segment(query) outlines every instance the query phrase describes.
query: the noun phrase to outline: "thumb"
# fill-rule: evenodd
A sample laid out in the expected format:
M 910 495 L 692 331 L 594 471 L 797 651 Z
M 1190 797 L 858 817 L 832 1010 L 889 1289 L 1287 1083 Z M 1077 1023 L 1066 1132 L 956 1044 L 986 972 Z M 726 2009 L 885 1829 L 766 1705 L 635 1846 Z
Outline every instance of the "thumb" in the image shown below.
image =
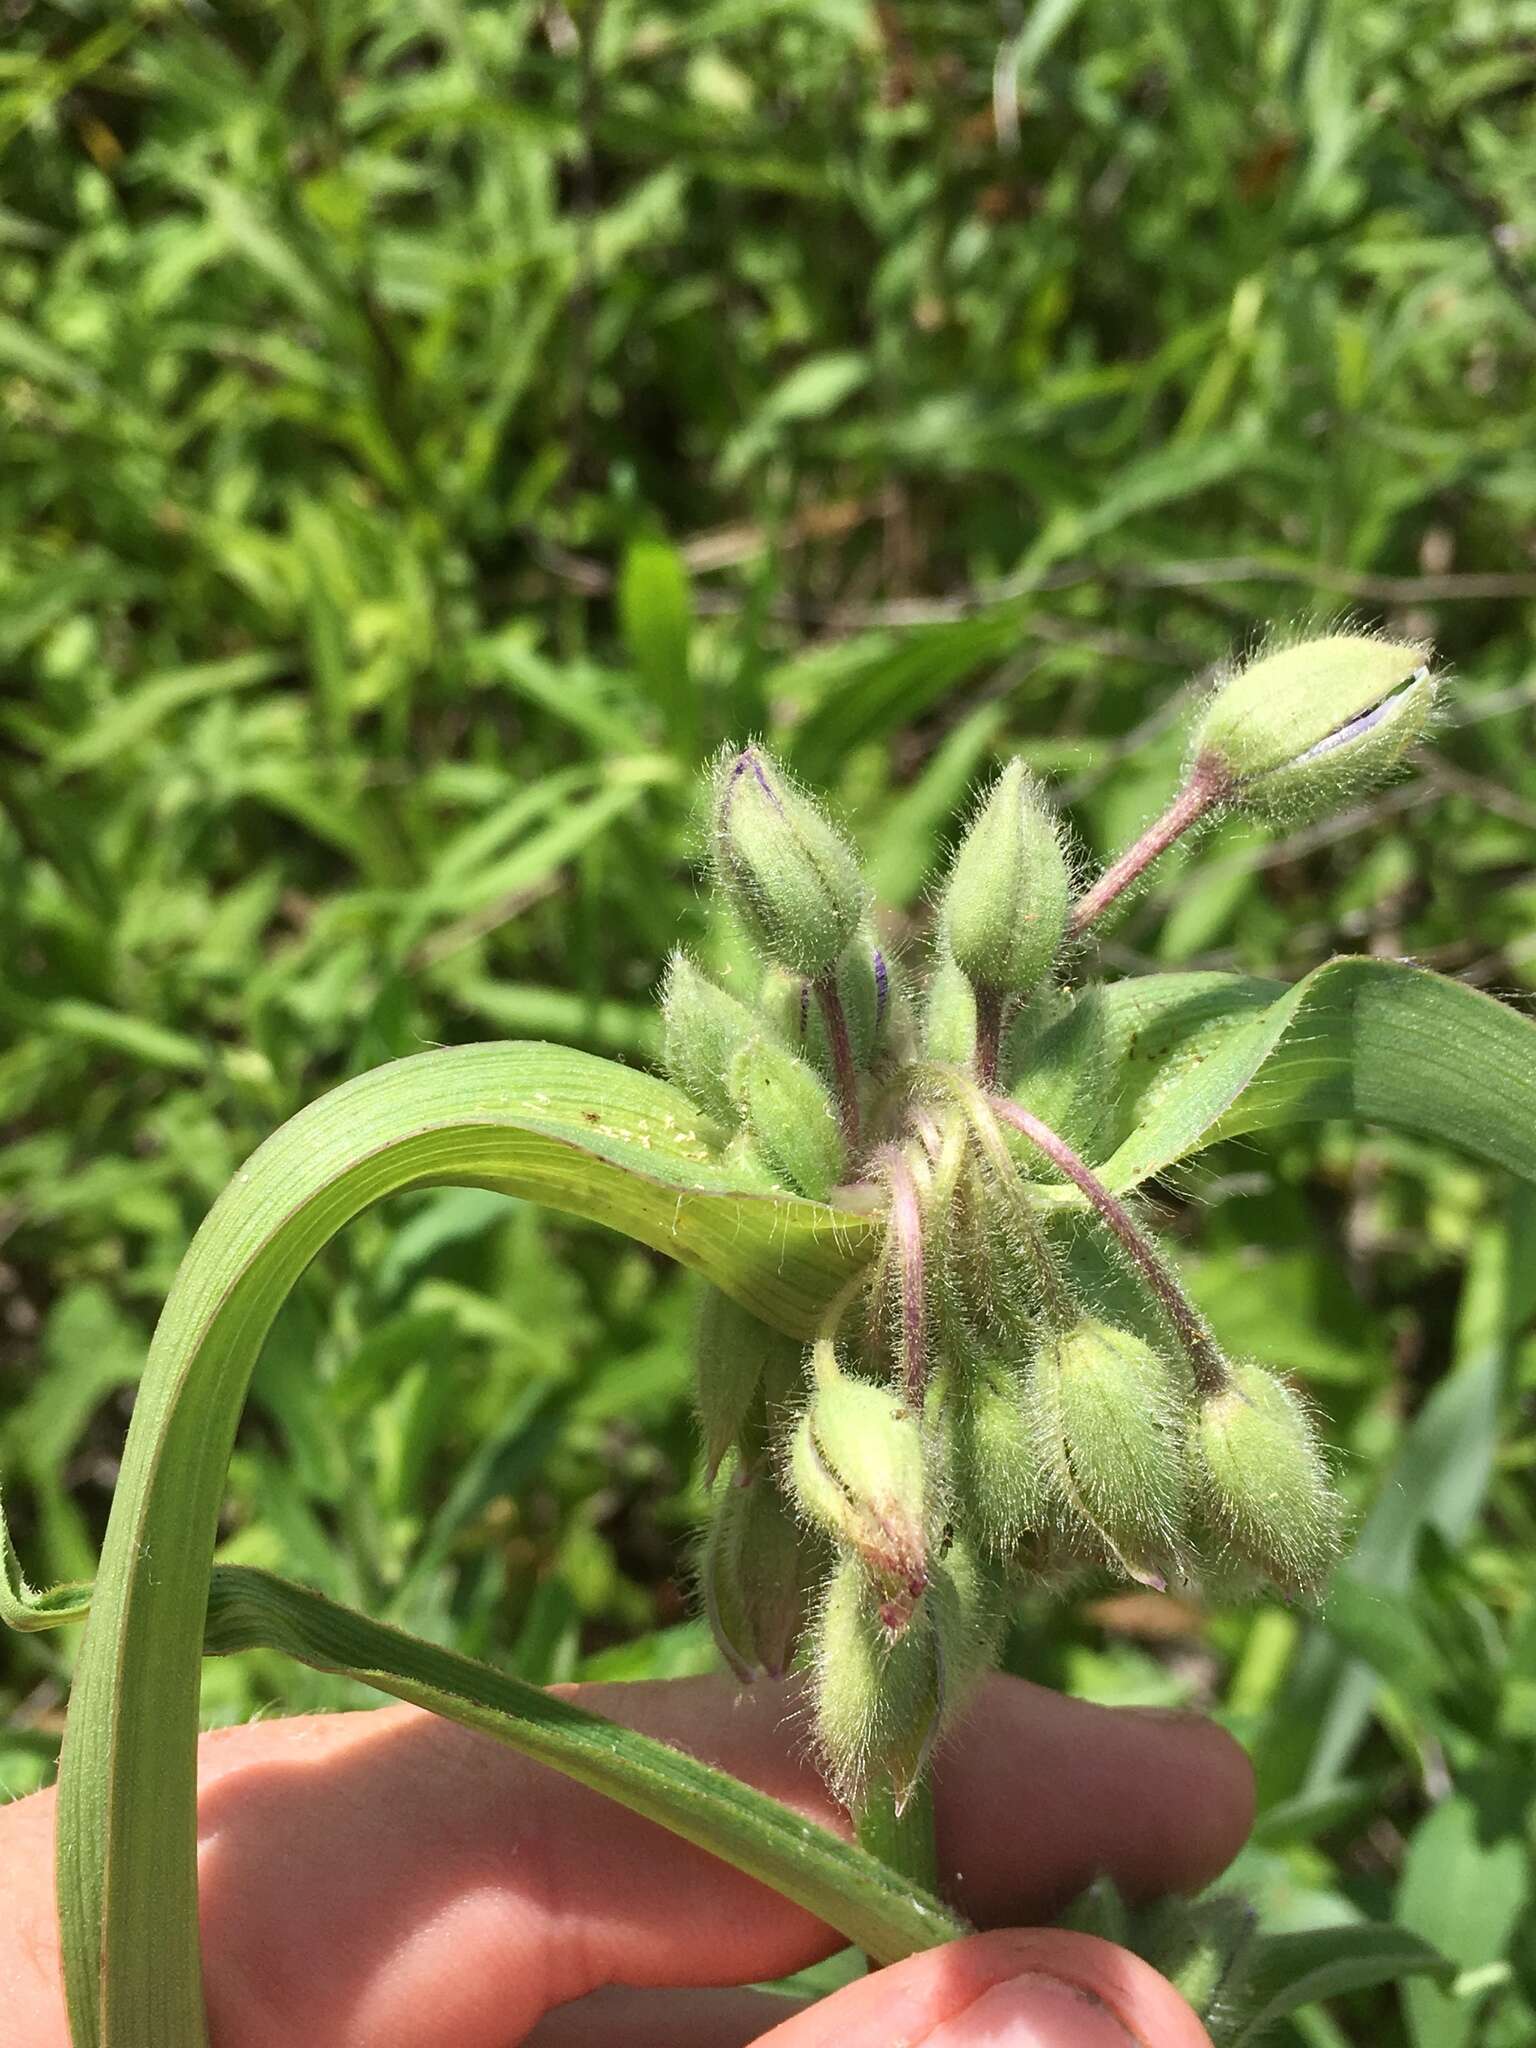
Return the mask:
M 1088 1935 L 1051 1929 L 990 1932 L 921 1953 L 860 1980 L 759 2037 L 758 2048 L 904 2048 L 1210 2048 L 1207 2034 L 1184 1999 L 1150 1966 L 1122 1948 Z

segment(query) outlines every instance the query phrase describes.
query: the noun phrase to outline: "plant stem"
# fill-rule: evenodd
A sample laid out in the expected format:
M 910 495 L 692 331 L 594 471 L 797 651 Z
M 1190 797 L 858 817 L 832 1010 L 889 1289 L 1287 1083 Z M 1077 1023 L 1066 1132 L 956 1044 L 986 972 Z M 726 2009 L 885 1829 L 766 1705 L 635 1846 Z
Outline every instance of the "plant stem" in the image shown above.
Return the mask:
M 890 1147 L 880 1155 L 890 1190 L 889 1230 L 897 1252 L 900 1306 L 899 1358 L 906 1404 L 916 1415 L 922 1414 L 927 1377 L 927 1320 L 921 1202 L 911 1168 L 899 1148 Z
M 1225 1360 L 1198 1313 L 1147 1236 L 1138 1227 L 1127 1209 L 1102 1183 L 1066 1140 L 1023 1106 L 1007 1098 L 994 1096 L 989 1103 L 998 1118 L 1023 1135 L 1081 1190 L 1142 1274 L 1189 1358 L 1199 1393 L 1217 1393 L 1227 1385 L 1229 1376 Z
M 976 1015 L 976 1036 L 975 1063 L 977 1079 L 984 1089 L 991 1090 L 997 1085 L 1004 1006 L 1003 991 L 979 985 L 975 991 Z
M 1152 863 L 1223 800 L 1232 786 L 1227 771 L 1214 761 L 1198 760 L 1185 785 L 1165 811 L 1073 906 L 1068 923 L 1069 936 L 1076 938 L 1095 921 L 1126 891 L 1135 884 Z
M 872 1787 L 853 1812 L 856 1839 L 859 1845 L 913 1883 L 937 1895 L 939 1887 L 933 1798 L 931 1780 L 926 1771 L 898 1813 L 892 1788 L 884 1779 Z
M 860 1144 L 860 1118 L 858 1081 L 844 1007 L 835 982 L 829 977 L 814 983 L 815 994 L 825 1023 L 834 1066 L 841 1131 L 851 1166 Z

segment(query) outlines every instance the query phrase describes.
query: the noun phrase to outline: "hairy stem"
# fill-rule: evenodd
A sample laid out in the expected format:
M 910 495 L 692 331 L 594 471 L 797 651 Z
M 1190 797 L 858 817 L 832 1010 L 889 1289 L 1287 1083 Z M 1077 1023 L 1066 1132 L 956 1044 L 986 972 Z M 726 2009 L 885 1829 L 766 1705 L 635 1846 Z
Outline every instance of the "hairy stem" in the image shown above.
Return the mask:
M 899 1148 L 883 1149 L 879 1162 L 884 1171 L 890 1191 L 889 1228 L 897 1259 L 900 1308 L 898 1354 L 905 1400 L 914 1413 L 921 1415 L 928 1371 L 927 1316 L 921 1199 L 909 1163 Z
M 1204 758 L 1197 761 L 1189 779 L 1162 815 L 1123 853 L 1073 907 L 1067 924 L 1070 937 L 1078 937 L 1145 873 L 1151 864 L 1225 798 L 1231 787 L 1231 777 L 1219 763 Z
M 913 1883 L 937 1895 L 939 1889 L 934 1810 L 931 1778 L 926 1771 L 899 1810 L 890 1784 L 884 1781 L 872 1786 L 852 1811 L 857 1844 Z
M 815 994 L 825 1023 L 833 1061 L 841 1131 L 850 1164 L 856 1155 L 860 1141 L 860 1116 L 858 1082 L 844 1006 L 834 981 L 829 976 L 814 983 Z
M 1070 1145 L 1032 1112 L 1010 1099 L 993 1096 L 989 1103 L 997 1117 L 1026 1138 L 1080 1189 L 1140 1272 L 1189 1358 L 1198 1390 L 1204 1395 L 1221 1391 L 1229 1381 L 1226 1363 L 1199 1314 L 1147 1236 L 1139 1228 L 1126 1208 L 1103 1184 Z

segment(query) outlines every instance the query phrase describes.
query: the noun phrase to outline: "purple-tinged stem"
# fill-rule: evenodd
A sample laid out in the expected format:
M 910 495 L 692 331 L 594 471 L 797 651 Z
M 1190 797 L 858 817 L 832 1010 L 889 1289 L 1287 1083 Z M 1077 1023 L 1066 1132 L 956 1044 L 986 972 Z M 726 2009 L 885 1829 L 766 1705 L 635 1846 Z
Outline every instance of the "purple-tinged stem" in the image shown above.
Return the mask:
M 997 1117 L 1025 1137 L 1080 1189 L 1141 1273 L 1190 1358 L 1197 1389 L 1203 1396 L 1219 1392 L 1229 1383 L 1226 1361 L 1173 1274 L 1126 1209 L 1063 1138 L 1029 1110 L 1007 1098 L 994 1096 L 989 1101 Z
M 997 1085 L 1005 1001 L 1003 990 L 979 985 L 975 991 L 976 1025 L 975 1063 L 977 1080 L 984 1089 L 991 1090 Z
M 1113 864 L 1073 907 L 1068 922 L 1069 937 L 1078 937 L 1128 889 L 1136 883 L 1154 861 L 1228 796 L 1232 786 L 1231 774 L 1222 764 L 1207 757 L 1197 761 L 1188 781 L 1162 815 Z
M 911 1168 L 899 1149 L 891 1146 L 879 1155 L 890 1192 L 889 1228 L 898 1256 L 900 1307 L 899 1361 L 905 1399 L 910 1410 L 921 1416 L 927 1379 L 927 1321 L 921 1201 Z
M 814 983 L 815 993 L 823 1018 L 832 1055 L 841 1131 L 850 1166 L 856 1157 L 860 1141 L 860 1117 L 858 1081 L 844 1007 L 834 980 L 830 976 Z

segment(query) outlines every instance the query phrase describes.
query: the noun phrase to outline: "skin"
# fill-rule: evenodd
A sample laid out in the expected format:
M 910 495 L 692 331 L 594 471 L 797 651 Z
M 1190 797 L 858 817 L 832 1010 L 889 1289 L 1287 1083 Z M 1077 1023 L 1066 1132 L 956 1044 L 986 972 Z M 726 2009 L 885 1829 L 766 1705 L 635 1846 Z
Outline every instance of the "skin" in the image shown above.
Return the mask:
M 689 1845 L 479 1736 L 407 1707 L 253 1724 L 205 1736 L 200 1749 L 200 1873 L 206 1994 L 215 2048 L 677 2048 L 1064 2048 L 1208 2048 L 1205 2032 L 1177 1993 L 1143 1962 L 1100 1940 L 1027 1924 L 1051 1916 L 1093 1876 L 1107 1871 L 1131 1894 L 1195 1890 L 1215 1877 L 1239 1848 L 1252 1818 L 1252 1784 L 1245 1756 L 1220 1730 L 1194 1717 L 1091 1707 L 1009 1678 L 992 1679 L 941 1760 L 936 1789 L 945 1892 L 987 1932 L 886 1968 L 809 2007 L 737 1987 L 795 1972 L 843 1945 L 811 1916 Z M 830 1827 L 847 1830 L 805 1756 L 801 1700 L 792 1685 L 738 1690 L 718 1679 L 568 1689 L 581 1702 L 735 1772 Z M 9 2048 L 67 2048 L 52 1899 L 53 1794 L 45 1791 L 0 1810 L 0 2000 Z

